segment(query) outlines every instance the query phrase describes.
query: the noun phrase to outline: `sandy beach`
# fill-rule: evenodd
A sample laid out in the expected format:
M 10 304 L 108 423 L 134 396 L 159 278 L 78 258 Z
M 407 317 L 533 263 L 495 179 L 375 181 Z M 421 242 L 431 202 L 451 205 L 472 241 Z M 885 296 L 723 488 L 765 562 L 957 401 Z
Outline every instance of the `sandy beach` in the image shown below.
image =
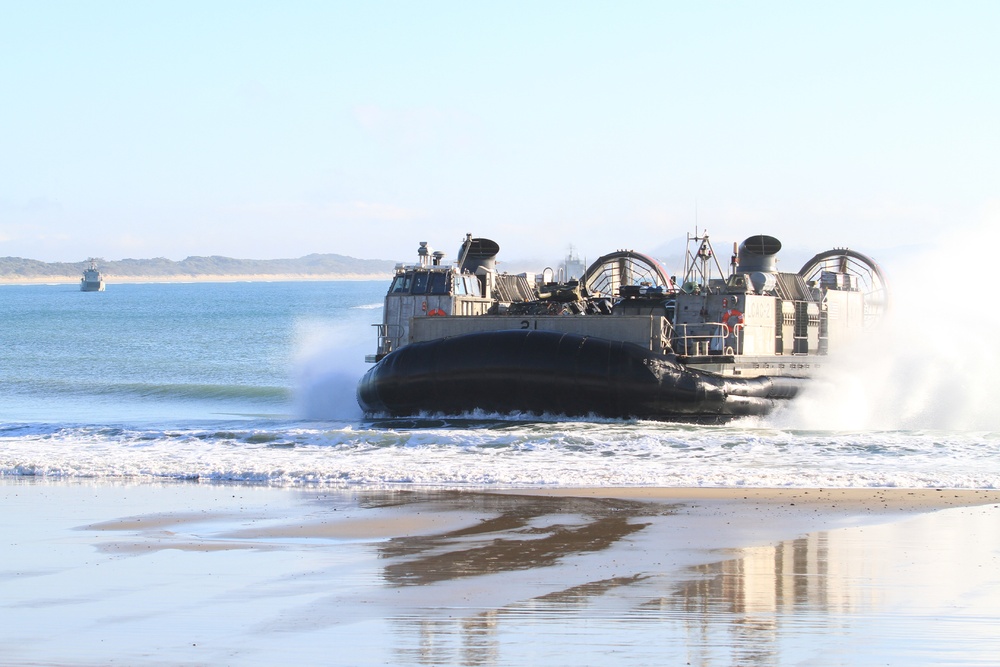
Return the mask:
M 0 662 L 6 665 L 172 664 L 191 665 L 344 664 L 522 665 L 685 664 L 700 665 L 845 664 L 991 664 L 1000 652 L 1000 491 L 939 489 L 570 489 L 491 492 L 423 489 L 295 489 L 189 483 L 122 483 L 7 479 L 0 482 L 5 542 L 0 581 Z

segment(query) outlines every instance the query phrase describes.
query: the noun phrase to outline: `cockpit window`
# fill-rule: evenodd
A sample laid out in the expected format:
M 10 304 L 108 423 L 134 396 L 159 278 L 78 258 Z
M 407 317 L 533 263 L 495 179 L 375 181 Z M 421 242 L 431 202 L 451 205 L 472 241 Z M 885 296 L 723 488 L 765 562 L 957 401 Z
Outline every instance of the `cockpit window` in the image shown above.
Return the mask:
M 414 277 L 412 291 L 413 294 L 424 294 L 427 292 L 428 278 L 428 273 L 424 271 L 414 273 Z
M 480 283 L 477 277 L 473 275 L 462 275 L 466 285 L 466 290 L 468 294 L 476 296 L 482 296 L 482 291 L 480 287 Z
M 410 289 L 412 274 L 402 274 L 395 277 L 390 287 L 390 293 L 408 293 Z
M 429 280 L 428 292 L 432 294 L 448 294 L 448 278 L 447 274 L 440 272 L 430 273 Z
M 442 272 L 414 271 L 395 276 L 390 288 L 389 292 L 393 294 L 437 294 L 444 295 L 449 293 L 449 273 Z

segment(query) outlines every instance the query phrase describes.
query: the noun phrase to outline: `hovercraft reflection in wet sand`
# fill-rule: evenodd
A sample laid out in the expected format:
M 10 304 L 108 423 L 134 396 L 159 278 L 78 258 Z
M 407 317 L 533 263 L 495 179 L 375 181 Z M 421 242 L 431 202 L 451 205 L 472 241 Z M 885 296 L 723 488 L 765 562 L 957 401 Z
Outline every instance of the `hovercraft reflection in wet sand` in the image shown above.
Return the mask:
M 666 420 L 723 421 L 734 417 L 767 414 L 780 401 L 794 397 L 802 385 L 825 362 L 829 350 L 872 325 L 887 307 L 887 293 L 881 269 L 867 256 L 844 248 L 816 254 L 798 273 L 778 272 L 776 256 L 782 244 L 766 234 L 750 237 L 734 250 L 727 275 L 721 268 L 707 234 L 688 235 L 684 277 L 679 286 L 652 257 L 625 249 L 598 258 L 578 280 L 546 269 L 537 281 L 529 274 L 513 275 L 496 271 L 497 244 L 489 239 L 466 237 L 455 265 L 442 264 L 443 254 L 420 244 L 418 264 L 398 266 L 387 294 L 374 363 L 358 385 L 358 402 L 367 414 L 401 416 L 428 413 L 460 414 L 476 410 L 503 413 L 544 413 Z

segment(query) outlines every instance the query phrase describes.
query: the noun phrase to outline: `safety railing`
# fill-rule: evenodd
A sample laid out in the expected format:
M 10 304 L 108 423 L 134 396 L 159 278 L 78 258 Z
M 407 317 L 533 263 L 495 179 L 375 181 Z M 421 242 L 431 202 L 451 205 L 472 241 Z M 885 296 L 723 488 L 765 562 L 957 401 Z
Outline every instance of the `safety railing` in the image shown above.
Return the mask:
M 403 326 L 396 324 L 389 324 L 381 323 L 371 325 L 377 328 L 377 352 L 373 360 L 370 355 L 366 356 L 366 360 L 371 361 L 376 361 L 387 355 L 400 344 L 403 333 Z
M 732 355 L 742 354 L 743 342 L 742 330 L 746 326 L 740 322 L 730 327 L 727 323 L 717 322 L 695 324 L 683 324 L 675 325 L 675 341 L 674 348 L 677 353 L 689 356 Z M 708 328 L 715 329 L 710 333 L 690 333 L 690 328 L 696 328 L 701 332 Z

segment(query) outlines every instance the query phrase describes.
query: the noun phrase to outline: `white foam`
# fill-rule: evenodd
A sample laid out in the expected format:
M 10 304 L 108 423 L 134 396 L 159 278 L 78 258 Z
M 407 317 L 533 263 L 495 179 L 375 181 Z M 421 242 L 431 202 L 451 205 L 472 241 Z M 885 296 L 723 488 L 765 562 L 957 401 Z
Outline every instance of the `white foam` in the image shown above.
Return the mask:
M 995 397 L 1000 395 L 1000 346 L 995 339 L 1000 329 L 1000 310 L 994 303 L 995 251 L 1000 243 L 995 227 L 985 226 L 965 233 L 954 233 L 939 242 L 933 255 L 919 256 L 889 268 L 891 291 L 890 311 L 880 327 L 830 359 L 822 376 L 799 397 L 765 421 L 776 426 L 834 430 L 936 429 L 1000 431 L 1000 411 L 995 408 Z
M 334 323 L 314 323 L 300 328 L 297 344 L 295 394 L 295 400 L 299 414 L 308 419 L 341 420 L 356 420 L 362 418 L 362 411 L 356 400 L 356 386 L 368 367 L 364 360 L 366 355 L 374 351 L 376 344 L 375 330 L 369 323 L 365 314 L 365 320 L 355 319 Z
M 245 431 L 63 429 L 53 433 L 9 432 L 0 438 L 0 475 L 149 479 L 171 478 L 262 483 L 281 486 L 418 484 L 453 487 L 596 486 L 864 486 L 1000 488 L 1000 439 L 993 433 L 891 432 L 872 433 L 797 431 L 735 427 L 685 427 L 644 423 L 616 424 L 570 421 L 553 423 L 513 422 L 425 428 L 371 428 L 359 423 L 288 424 Z

